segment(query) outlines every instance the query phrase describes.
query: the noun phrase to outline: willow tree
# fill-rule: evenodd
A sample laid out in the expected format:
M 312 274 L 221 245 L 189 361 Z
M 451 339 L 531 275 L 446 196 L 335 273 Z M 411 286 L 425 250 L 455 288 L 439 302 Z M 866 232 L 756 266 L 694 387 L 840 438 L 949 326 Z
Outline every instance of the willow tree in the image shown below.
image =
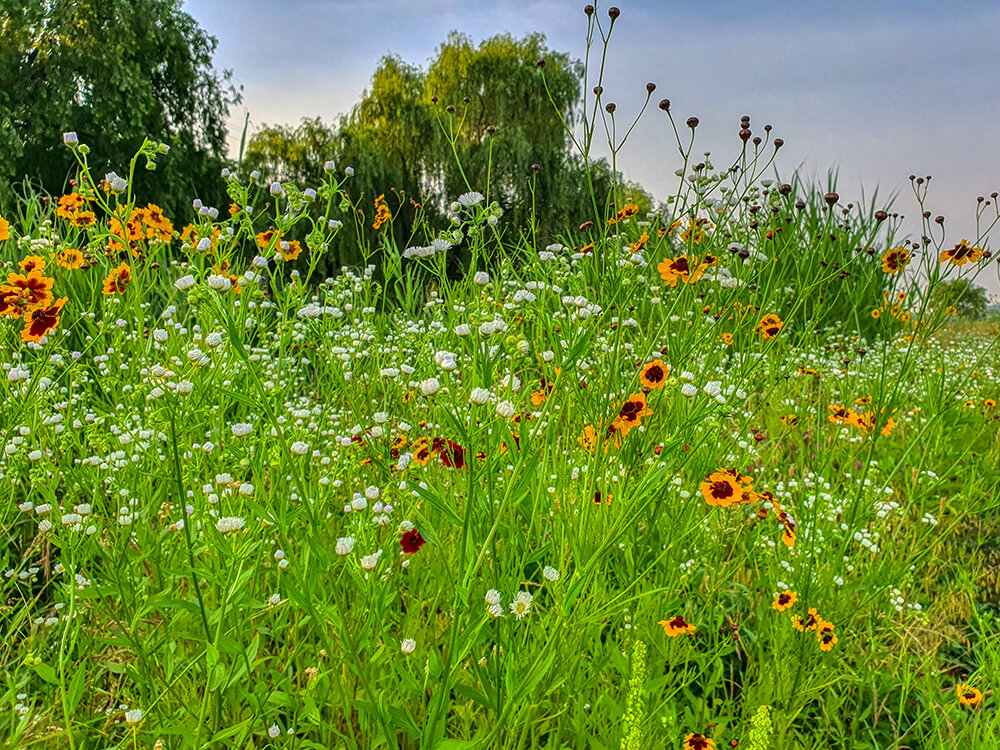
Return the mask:
M 545 243 L 594 216 L 585 167 L 580 156 L 570 149 L 565 124 L 571 125 L 579 114 L 581 66 L 566 54 L 549 50 L 541 33 L 518 38 L 503 33 L 475 44 L 466 36 L 452 31 L 424 70 L 392 55 L 382 58 L 360 102 L 332 125 L 309 119 L 297 127 L 275 126 L 258 131 L 250 140 L 245 167 L 266 170 L 271 176 L 315 183 L 325 161 L 334 160 L 340 169 L 350 165 L 354 170 L 351 188 L 357 206 L 370 215 L 373 199 L 383 193 L 397 214 L 392 233 L 398 245 L 411 241 L 426 244 L 425 232 L 446 226 L 443 215 L 452 199 L 469 190 L 487 194 L 505 209 L 500 232 L 536 227 L 531 239 Z M 599 161 L 590 165 L 598 202 L 602 204 L 616 181 L 608 163 Z M 343 233 L 338 261 L 356 262 L 364 248 L 348 233 Z M 538 61 L 545 60 L 544 82 Z
M 255 133 L 246 148 L 244 156 L 244 165 L 247 171 L 258 170 L 266 174 L 270 180 L 295 182 L 304 186 L 314 186 L 322 179 L 324 163 L 334 157 L 338 141 L 335 129 L 327 125 L 319 117 L 303 119 L 298 126 L 284 125 L 265 125 Z
M 171 145 L 172 151 L 156 173 L 137 175 L 141 193 L 175 213 L 189 207 L 192 196 L 225 197 L 218 171 L 224 164 L 227 113 L 239 94 L 227 83 L 228 73 L 218 73 L 212 65 L 216 42 L 182 8 L 179 0 L 3 0 L 0 10 L 0 181 L 8 186 L 30 176 L 37 185 L 52 193 L 62 190 L 73 162 L 61 141 L 61 132 L 72 130 L 91 147 L 91 163 L 97 170 L 114 169 L 121 172 L 146 136 Z
M 564 54 L 547 49 L 543 34 L 530 34 L 518 40 L 508 34 L 493 36 L 476 45 L 466 36 L 453 31 L 432 59 L 425 77 L 425 98 L 439 120 L 435 143 L 444 193 L 450 196 L 466 190 L 486 191 L 503 206 L 512 224 L 525 226 L 533 201 L 543 222 L 552 228 L 576 210 L 576 196 L 582 193 L 569 154 L 563 122 L 572 123 L 580 95 L 580 65 Z M 539 61 L 545 61 L 548 92 L 538 69 Z

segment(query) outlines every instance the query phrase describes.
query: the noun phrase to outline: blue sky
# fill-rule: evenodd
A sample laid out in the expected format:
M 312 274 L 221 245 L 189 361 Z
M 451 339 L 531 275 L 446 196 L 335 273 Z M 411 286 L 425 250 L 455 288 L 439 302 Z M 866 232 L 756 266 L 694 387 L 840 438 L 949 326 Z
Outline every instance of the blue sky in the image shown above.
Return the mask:
M 739 116 L 749 114 L 755 131 L 768 122 L 786 143 L 777 162 L 782 175 L 796 169 L 821 179 L 831 167 L 839 170 L 838 190 L 844 201 L 858 199 L 878 186 L 880 195 L 900 194 L 893 208 L 909 218 L 918 217 L 907 179 L 910 174 L 933 175 L 929 209 L 946 216 L 951 241 L 975 236 L 975 198 L 1000 189 L 1000 97 L 995 93 L 1000 60 L 1000 4 L 994 0 L 796 2 L 706 1 L 698 3 L 623 0 L 612 43 L 605 89 L 624 121 L 642 105 L 647 80 L 657 83 L 656 99 L 670 97 L 675 118 L 700 117 L 696 150 L 711 151 L 720 164 L 736 152 Z M 496 33 L 544 32 L 550 48 L 583 58 L 586 22 L 579 0 L 406 0 L 238 0 L 186 0 L 183 8 L 219 41 L 215 65 L 232 69 L 245 94 L 245 104 L 233 112 L 232 139 L 236 144 L 246 111 L 252 125 L 294 123 L 307 116 L 331 120 L 357 103 L 381 55 L 395 53 L 412 63 L 425 64 L 451 29 L 465 32 L 477 40 Z M 665 116 L 656 109 L 648 111 L 619 158 L 621 171 L 662 198 L 676 185 L 673 172 L 679 163 Z M 1000 295 L 1000 280 L 995 262 L 978 282 Z M 603 16 L 610 3 L 597 4 Z

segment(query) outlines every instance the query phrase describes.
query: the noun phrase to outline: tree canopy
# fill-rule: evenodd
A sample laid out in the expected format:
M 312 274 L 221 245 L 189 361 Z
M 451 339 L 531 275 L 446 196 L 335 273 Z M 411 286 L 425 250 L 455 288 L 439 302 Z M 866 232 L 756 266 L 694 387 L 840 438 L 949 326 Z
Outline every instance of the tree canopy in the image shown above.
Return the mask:
M 194 196 L 214 188 L 225 195 L 217 174 L 223 163 L 229 106 L 238 100 L 238 94 L 228 83 L 228 74 L 215 71 L 212 61 L 217 42 L 181 9 L 181 0 L 2 0 L 0 7 L 0 153 L 0 183 L 9 187 L 30 174 L 36 186 L 53 193 L 61 191 L 71 165 L 61 141 L 61 132 L 73 130 L 92 148 L 94 168 L 123 170 L 146 136 L 172 146 L 171 155 L 154 175 L 136 175 L 144 194 L 176 212 Z
M 957 317 L 975 320 L 985 317 L 988 304 L 987 293 L 985 288 L 977 286 L 969 279 L 960 278 L 949 281 L 941 281 L 934 288 L 931 303 L 936 306 L 952 308 Z
M 570 150 L 565 125 L 573 125 L 580 99 L 580 63 L 547 48 L 543 34 L 531 34 L 519 39 L 504 33 L 476 43 L 461 33 L 451 32 L 424 70 L 392 54 L 381 59 L 361 101 L 348 113 L 329 125 L 318 119 L 304 119 L 299 126 L 265 126 L 254 134 L 247 147 L 244 166 L 278 178 L 315 184 L 327 159 L 355 169 L 353 192 L 374 196 L 394 189 L 403 208 L 393 229 L 400 244 L 412 234 L 417 213 L 407 208 L 407 200 L 418 204 L 427 218 L 443 215 L 450 201 L 468 190 L 487 194 L 504 209 L 504 225 L 521 231 L 535 220 L 541 238 L 550 239 L 594 215 L 583 160 Z M 595 194 L 602 201 L 616 181 L 607 162 L 591 163 Z M 652 203 L 638 186 L 631 186 L 632 193 Z M 545 81 L 538 70 L 538 60 L 545 60 Z

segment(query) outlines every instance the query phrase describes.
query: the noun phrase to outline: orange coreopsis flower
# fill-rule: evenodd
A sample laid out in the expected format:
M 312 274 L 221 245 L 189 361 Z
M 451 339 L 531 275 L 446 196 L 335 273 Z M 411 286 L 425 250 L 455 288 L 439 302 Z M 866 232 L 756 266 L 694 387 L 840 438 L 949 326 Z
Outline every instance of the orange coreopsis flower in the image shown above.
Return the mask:
M 280 242 L 278 246 L 279 252 L 283 261 L 292 261 L 299 257 L 303 249 L 297 239 L 289 242 Z
M 21 333 L 22 340 L 26 342 L 30 341 L 39 342 L 45 336 L 59 325 L 60 314 L 68 299 L 64 296 L 48 307 L 32 307 L 24 315 L 24 327 Z
M 712 506 L 728 507 L 735 504 L 753 501 L 755 496 L 752 492 L 752 477 L 742 475 L 735 471 L 722 469 L 706 476 L 706 481 L 701 482 L 700 490 L 707 503 Z
M 797 600 L 797 593 L 790 591 L 781 591 L 775 598 L 772 604 L 773 609 L 780 611 L 784 611 L 794 606 Z
M 104 279 L 102 291 L 104 295 L 124 294 L 126 286 L 131 282 L 131 269 L 127 264 L 123 262 L 116 268 L 110 270 L 106 278 Z
M 9 234 L 9 223 L 0 215 L 0 241 L 8 240 L 10 235 Z
M 960 703 L 966 706 L 975 707 L 981 703 L 982 699 L 982 694 L 980 690 L 967 684 L 959 684 L 956 690 Z
M 377 196 L 375 203 L 375 208 L 376 212 L 373 225 L 373 228 L 377 230 L 384 224 L 391 220 L 391 213 L 385 202 L 384 194 Z
M 92 226 L 96 223 L 96 216 L 94 212 L 88 211 L 79 211 L 72 216 L 69 220 L 74 227 L 80 228 L 84 228 Z
M 636 242 L 630 244 L 630 249 L 632 253 L 639 252 L 646 244 L 650 238 L 649 234 L 647 232 L 643 232 L 639 238 Z
M 687 622 L 682 615 L 678 615 L 669 620 L 660 621 L 659 623 L 663 628 L 666 635 L 670 637 L 676 637 L 684 633 L 692 634 L 695 630 L 695 626 Z
M 695 268 L 692 272 L 687 255 L 681 255 L 673 259 L 665 258 L 657 266 L 658 273 L 668 287 L 676 287 L 678 281 L 686 283 L 693 283 L 699 279 L 703 273 L 703 267 Z
M 144 209 L 135 209 L 125 218 L 126 206 L 119 206 L 116 215 L 109 218 L 108 229 L 112 236 L 109 240 L 108 249 L 113 252 L 121 252 L 128 249 L 137 257 L 140 253 L 137 243 L 144 238 L 145 234 L 143 223 Z
M 34 272 L 42 273 L 45 268 L 45 259 L 39 256 L 31 255 L 21 260 L 18 265 L 21 270 L 27 274 Z
M 785 511 L 774 497 L 769 493 L 762 493 L 758 496 L 772 505 L 774 511 L 778 522 L 783 525 L 782 542 L 788 547 L 794 547 L 796 537 L 795 534 L 796 525 L 787 511 Z M 762 519 L 766 517 L 767 511 L 765 508 L 760 511 Z
M 83 208 L 85 201 L 82 195 L 76 192 L 59 197 L 56 213 L 57 216 L 64 219 L 70 220 Z
M 669 374 L 669 368 L 661 360 L 657 359 L 646 364 L 640 372 L 640 380 L 643 386 L 652 389 L 663 389 Z
M 531 394 L 531 403 L 536 406 L 539 406 L 544 403 L 548 396 L 552 391 L 554 387 L 554 383 L 550 382 L 543 375 L 540 380 L 540 385 L 539 389 Z
M 589 424 L 584 427 L 583 433 L 578 438 L 578 442 L 587 452 L 591 452 L 596 445 L 599 439 L 598 429 L 593 424 Z
M 703 735 L 696 733 L 689 733 L 684 740 L 684 750 L 716 750 L 716 746 L 713 740 Z
M 911 256 L 910 252 L 906 247 L 890 248 L 884 253 L 881 259 L 881 267 L 884 272 L 894 274 L 901 272 L 909 264 Z
M 633 203 L 628 203 L 627 205 L 617 212 L 616 216 L 608 220 L 607 224 L 610 226 L 618 222 L 632 217 L 638 214 L 639 206 Z
M 258 246 L 262 249 L 266 249 L 272 242 L 277 234 L 277 230 L 273 229 L 268 230 L 257 234 L 255 238 Z M 280 235 L 278 240 L 280 243 Z
M 653 414 L 647 407 L 645 394 L 640 393 L 631 395 L 620 409 L 619 413 L 608 430 L 608 435 L 613 436 L 618 440 L 623 439 L 631 429 L 641 424 L 641 417 Z
M 432 456 L 432 452 L 427 438 L 420 438 L 411 445 L 412 463 L 422 466 L 426 466 Z
M 707 219 L 690 217 L 688 227 L 682 232 L 681 237 L 682 242 L 686 242 L 701 243 L 705 236 L 707 230 L 702 227 L 711 228 L 712 224 Z
M 80 268 L 84 262 L 84 255 L 80 250 L 73 248 L 67 248 L 57 256 L 56 261 L 57 265 L 68 270 L 75 270 Z
M 755 333 L 759 334 L 765 339 L 775 338 L 785 324 L 777 315 L 769 314 L 762 318 L 755 328 Z
M 35 271 L 27 274 L 9 273 L 7 283 L 0 288 L 3 292 L 13 292 L 19 295 L 25 305 L 30 306 L 44 306 L 50 304 L 54 298 L 51 292 L 54 283 L 54 279 L 43 276 L 40 272 Z
M 597 487 L 593 496 L 592 501 L 594 505 L 599 506 L 603 505 L 607 506 L 611 506 L 613 498 L 611 494 L 602 493 L 602 491 Z
M 145 235 L 147 239 L 168 242 L 173 238 L 174 232 L 174 228 L 171 221 L 165 216 L 161 208 L 154 204 L 147 204 L 146 208 L 141 210 L 140 217 L 145 229 Z
M 27 306 L 24 299 L 18 290 L 5 285 L 0 286 L 0 316 L 21 318 Z
M 827 419 L 832 423 L 841 423 L 849 420 L 854 413 L 853 411 L 840 405 L 831 404 L 827 407 L 831 412 Z
M 875 415 L 872 413 L 857 413 L 852 410 L 848 410 L 847 415 L 844 420 L 844 424 L 848 424 L 857 428 L 866 434 L 870 434 L 874 426 L 874 419 Z
M 798 615 L 792 615 L 792 624 L 794 629 L 800 632 L 807 632 L 818 628 L 823 621 L 822 617 L 818 616 L 816 608 L 810 608 L 805 619 Z
M 968 240 L 963 239 L 951 249 L 942 252 L 939 257 L 939 263 L 948 262 L 952 265 L 961 266 L 969 262 L 977 262 L 983 257 L 983 251 L 979 248 L 972 247 Z
M 824 620 L 820 619 L 817 628 L 817 637 L 821 650 L 826 651 L 830 651 L 837 644 L 839 640 L 834 630 L 833 624 Z

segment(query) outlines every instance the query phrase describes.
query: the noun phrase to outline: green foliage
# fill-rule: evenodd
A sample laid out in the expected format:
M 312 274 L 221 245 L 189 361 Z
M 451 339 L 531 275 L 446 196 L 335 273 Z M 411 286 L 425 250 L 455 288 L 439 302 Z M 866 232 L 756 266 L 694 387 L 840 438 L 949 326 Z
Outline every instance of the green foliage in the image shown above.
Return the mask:
M 943 281 L 935 287 L 932 303 L 936 306 L 953 308 L 958 317 L 971 320 L 978 320 L 985 317 L 988 302 L 986 289 L 975 285 L 972 280 L 964 278 L 958 278 L 950 281 Z
M 498 230 L 523 233 L 533 247 L 544 246 L 594 215 L 584 159 L 572 151 L 563 124 L 575 121 L 580 94 L 580 66 L 565 54 L 549 50 L 541 33 L 516 39 L 508 34 L 491 37 L 476 45 L 466 36 L 453 31 L 424 71 L 390 54 L 379 62 L 368 89 L 353 110 L 330 126 L 317 119 L 303 121 L 298 127 L 268 126 L 256 131 L 248 145 L 243 166 L 246 172 L 256 169 L 271 178 L 316 183 L 327 160 L 354 169 L 353 192 L 359 196 L 356 206 L 370 216 L 372 198 L 385 192 L 396 215 L 391 232 L 396 247 L 427 241 L 429 225 L 437 224 L 458 194 L 478 190 L 499 204 L 504 216 Z M 335 249 L 337 262 L 358 263 L 372 254 L 357 235 L 343 235 Z M 607 196 L 617 180 L 604 160 L 590 160 L 595 195 Z M 644 211 L 652 208 L 652 198 L 637 185 L 628 185 L 622 197 L 639 200 Z M 536 65 L 545 58 L 545 84 Z
M 12 491 L 0 510 L 0 720 L 16 746 L 82 748 L 163 743 L 171 747 L 438 748 L 669 747 L 710 738 L 718 748 L 748 735 L 757 746 L 859 748 L 996 745 L 992 687 L 999 680 L 995 607 L 998 468 L 995 339 L 977 333 L 943 346 L 949 316 L 925 304 L 914 305 L 912 326 L 893 325 L 869 340 L 846 320 L 815 334 L 796 317 L 826 279 L 782 276 L 771 256 L 724 251 L 733 240 L 755 250 L 762 240 L 753 205 L 768 198 L 754 172 L 692 184 L 678 198 L 704 231 L 625 216 L 591 229 L 592 252 L 560 247 L 536 253 L 488 230 L 500 207 L 470 199 L 426 251 L 403 262 L 397 248 L 352 207 L 351 180 L 325 171 L 315 194 L 229 175 L 225 186 L 237 206 L 270 204 L 269 211 L 198 217 L 193 235 L 180 244 L 126 183 L 110 193 L 95 189 L 83 143 L 73 148 L 82 200 L 100 219 L 82 230 L 35 196 L 26 200 L 0 238 L 0 262 L 7 271 L 0 342 L 11 355 L 0 383 L 0 481 Z M 392 262 L 310 283 L 340 231 L 353 231 Z M 31 278 L 66 303 L 35 339 L 20 266 L 44 264 Z M 496 266 L 485 276 L 473 262 L 449 277 L 444 257 L 459 236 L 474 259 L 493 254 Z M 701 271 L 662 272 L 642 254 L 714 259 Z M 749 200 L 709 205 L 702 194 L 720 181 Z M 307 238 L 292 271 L 280 238 L 298 229 Z M 419 283 L 432 288 L 426 304 L 384 304 Z M 740 499 L 712 503 L 719 472 L 739 486 Z M 118 215 L 133 216 L 142 231 L 115 245 Z M 899 293 L 912 300 L 923 293 L 916 278 L 896 275 Z M 62 253 L 107 244 L 72 268 Z M 170 159 L 148 141 L 133 162 Z M 790 311 L 774 332 L 758 322 L 776 310 Z M 130 280 L 118 290 L 106 282 L 126 262 Z M 937 268 L 937 247 L 913 258 Z M 877 252 L 850 260 L 880 268 Z M 798 597 L 781 611 L 777 594 Z
M 913 268 L 887 273 L 880 259 L 900 228 L 893 217 L 845 206 L 813 187 L 764 181 L 778 144 L 745 144 L 730 169 L 685 160 L 677 193 L 662 211 L 645 216 L 649 198 L 578 148 L 585 193 L 584 223 L 539 252 L 540 217 L 525 215 L 525 227 L 503 225 L 506 178 L 449 206 L 482 155 L 464 133 L 472 115 L 428 106 L 421 72 L 387 58 L 363 105 L 333 131 L 318 120 L 276 130 L 257 153 L 285 182 L 228 174 L 223 183 L 236 211 L 199 213 L 181 239 L 145 201 L 131 174 L 148 161 L 170 168 L 159 143 L 145 139 L 124 180 L 98 188 L 89 143 L 71 146 L 77 194 L 58 207 L 29 191 L 0 225 L 0 346 L 8 355 L 0 382 L 0 572 L 0 734 L 16 747 L 485 749 L 732 746 L 847 749 L 997 747 L 996 685 L 1000 683 L 997 525 L 1000 453 L 995 331 L 962 334 L 934 295 L 954 267 L 982 272 L 988 259 L 969 252 L 954 264 L 940 262 L 944 239 L 910 246 Z M 437 126 L 459 168 L 433 167 L 398 143 Z M 345 233 L 367 265 L 316 280 Z M 478 51 L 455 37 L 446 51 L 473 76 Z M 497 66 L 525 63 L 500 43 Z M 323 168 L 329 144 L 339 165 Z M 875 303 L 887 314 L 859 315 Z
M 216 43 L 181 7 L 181 0 L 30 0 L 4 3 L 0 17 L 0 153 L 0 190 L 8 194 L 27 175 L 39 189 L 60 195 L 71 173 L 60 135 L 73 130 L 100 155 L 94 171 L 122 170 L 145 137 L 169 144 L 172 150 L 170 160 L 159 173 L 136 175 L 144 196 L 176 214 L 197 195 L 218 204 L 224 195 L 215 178 L 222 167 L 229 106 L 239 99 L 231 87 L 227 88 L 228 74 L 218 74 L 211 65 Z
M 751 726 L 749 734 L 749 741 L 748 750 L 768 750 L 773 729 L 770 713 L 770 707 L 766 705 L 760 705 L 754 713 L 751 719 Z

